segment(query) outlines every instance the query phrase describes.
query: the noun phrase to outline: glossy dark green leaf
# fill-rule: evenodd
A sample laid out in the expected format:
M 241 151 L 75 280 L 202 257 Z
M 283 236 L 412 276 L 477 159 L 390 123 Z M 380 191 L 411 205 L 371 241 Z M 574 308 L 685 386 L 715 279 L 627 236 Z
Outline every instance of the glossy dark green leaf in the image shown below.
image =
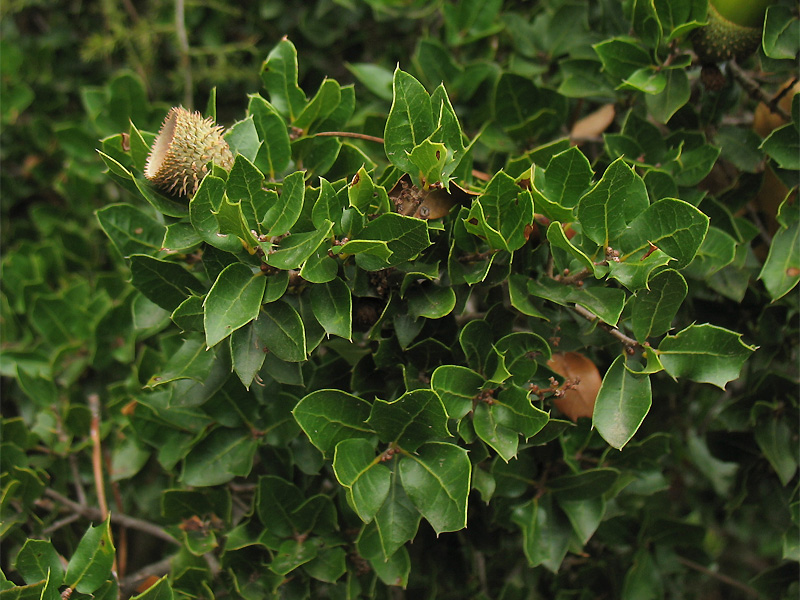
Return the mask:
M 123 257 L 127 257 L 133 254 L 153 254 L 160 251 L 164 237 L 165 230 L 164 226 L 148 215 L 128 204 L 117 204 L 104 207 L 96 212 L 97 217 L 101 227 Z
M 654 203 L 629 224 L 628 228 L 619 236 L 618 249 L 625 254 L 620 259 L 628 260 L 635 259 L 648 250 L 652 244 L 676 260 L 672 266 L 679 269 L 689 264 L 702 244 L 709 226 L 709 218 L 691 204 L 678 199 L 667 198 Z
M 351 339 L 352 333 L 352 293 L 343 280 L 337 277 L 327 283 L 317 284 L 311 288 L 311 304 L 314 315 L 328 335 L 336 335 L 346 339 Z
M 48 585 L 60 586 L 64 576 L 64 569 L 57 553 L 51 542 L 43 540 L 28 539 L 18 553 L 14 565 L 26 583 L 30 585 L 49 578 Z
M 271 236 L 284 234 L 291 230 L 298 219 L 302 210 L 305 192 L 304 172 L 297 171 L 289 175 L 284 179 L 281 194 L 277 203 L 270 208 L 262 221 L 262 225 L 266 231 L 266 235 Z
M 326 220 L 319 225 L 316 231 L 304 233 L 296 233 L 283 238 L 270 254 L 266 255 L 266 263 L 280 269 L 288 270 L 300 268 L 318 249 L 327 250 L 329 244 L 324 243 L 326 239 L 331 237 L 332 223 Z
M 403 487 L 413 503 L 438 534 L 447 531 L 456 531 L 466 527 L 467 498 L 470 485 L 471 466 L 466 450 L 452 444 L 439 442 L 430 442 L 420 447 L 416 453 L 404 456 L 398 466 Z
M 661 272 L 660 269 L 671 261 L 673 258 L 660 250 L 656 249 L 648 257 L 637 260 L 633 259 L 624 261 L 610 261 L 608 267 L 609 277 L 618 281 L 631 291 L 636 292 L 648 286 L 648 280 L 651 274 L 656 271 Z
M 273 560 L 269 566 L 270 570 L 283 576 L 286 575 L 298 567 L 316 558 L 318 551 L 318 546 L 311 540 L 306 538 L 300 539 L 287 540 L 282 543 L 278 549 Z
M 280 114 L 292 121 L 299 115 L 306 104 L 306 99 L 305 95 L 298 85 L 298 71 L 297 52 L 293 43 L 284 37 L 271 51 L 262 66 L 261 73 L 261 79 L 270 96 L 270 100 Z
M 602 61 L 604 70 L 613 76 L 622 79 L 630 77 L 636 70 L 650 65 L 651 61 L 647 52 L 635 39 L 627 37 L 617 37 L 602 42 L 593 46 L 595 51 Z
M 650 114 L 660 123 L 667 123 L 676 112 L 689 101 L 691 93 L 689 80 L 685 68 L 670 68 L 663 72 L 666 78 L 666 82 L 663 91 L 657 94 L 649 94 L 644 97 Z
M 723 389 L 728 382 L 738 378 L 743 364 L 756 348 L 743 343 L 741 334 L 709 324 L 694 325 L 694 324 L 673 335 L 666 336 L 659 345 L 658 355 L 666 371 L 674 377 L 685 377 L 693 381 L 713 384 Z
M 372 444 L 365 439 L 358 438 L 343 440 L 336 445 L 333 461 L 333 469 L 339 482 L 348 489 L 348 498 L 359 517 L 366 523 L 371 522 L 388 496 L 391 485 L 391 471 L 381 463 Z
M 800 48 L 800 18 L 792 12 L 790 7 L 786 5 L 776 5 L 767 8 L 763 34 L 763 46 L 764 52 L 770 59 L 796 59 Z
M 433 133 L 434 123 L 431 107 L 430 97 L 424 87 L 411 75 L 397 68 L 393 76 L 393 101 L 386 123 L 384 135 L 386 155 L 390 162 L 403 171 L 416 175 L 417 169 L 408 155 L 414 148 Z
M 592 423 L 602 437 L 614 448 L 621 449 L 628 443 L 638 429 L 650 409 L 652 402 L 652 395 L 649 375 L 636 375 L 625 368 L 625 356 L 619 355 L 605 373 L 595 404 Z
M 672 321 L 676 314 L 687 293 L 687 285 L 682 275 L 673 269 L 666 269 L 653 276 L 648 282 L 648 289 L 641 290 L 630 300 L 631 308 L 631 324 L 637 340 L 644 342 L 647 338 L 661 335 L 670 329 Z
M 225 139 L 228 143 L 232 153 L 236 156 L 242 156 L 246 158 L 251 162 L 255 161 L 261 145 L 261 141 L 255 126 L 253 114 L 244 119 L 235 123 L 225 134 Z
M 474 200 L 468 215 L 464 221 L 467 231 L 483 238 L 495 249 L 513 251 L 523 246 L 526 241 L 526 229 L 533 224 L 533 201 L 529 192 L 523 191 L 511 177 L 500 170 L 491 180 L 482 194 Z
M 294 119 L 293 126 L 307 132 L 314 130 L 315 126 L 326 119 L 336 108 L 340 102 L 341 98 L 341 89 L 339 84 L 335 80 L 325 78 L 321 84 L 317 92 L 314 96 L 305 106 L 300 114 Z
M 203 241 L 223 251 L 235 253 L 242 250 L 242 243 L 234 231 L 223 232 L 217 216 L 226 200 L 225 195 L 225 182 L 221 179 L 209 174 L 203 180 L 189 204 L 190 221 Z
M 248 389 L 263 365 L 268 350 L 258 335 L 258 329 L 254 321 L 233 332 L 230 339 L 232 364 L 234 370 L 244 386 Z
M 142 593 L 132 597 L 132 600 L 173 600 L 174 596 L 167 575 L 165 575 L 155 583 L 149 587 Z
M 202 487 L 218 485 L 225 483 L 238 476 L 243 477 L 250 473 L 258 443 L 247 429 L 234 429 L 219 427 L 210 433 L 207 437 L 191 450 L 184 462 L 181 478 L 186 485 Z
M 455 307 L 456 303 L 456 295 L 452 287 L 448 287 L 432 284 L 434 283 L 425 283 L 413 288 L 407 295 L 408 306 L 410 315 L 416 318 L 421 317 L 432 319 L 439 319 L 451 313 Z
M 290 305 L 283 301 L 277 301 L 264 306 L 259 313 L 255 322 L 256 334 L 268 350 L 281 360 L 291 362 L 301 362 L 307 359 L 306 330 L 303 321 L 297 311 Z
M 286 169 L 291 159 L 291 147 L 286 122 L 274 105 L 266 101 L 258 93 L 250 96 L 248 107 L 249 118 L 251 118 L 260 142 L 252 162 L 264 175 L 273 180 Z
M 649 204 L 643 182 L 621 158 L 615 161 L 607 168 L 599 182 L 579 200 L 576 213 L 586 236 L 596 243 L 604 247 L 614 240 L 625 230 L 627 225 L 645 210 Z
M 777 216 L 780 226 L 771 243 L 768 255 L 759 275 L 773 301 L 784 296 L 795 287 L 800 279 L 800 208 L 797 202 L 792 203 L 787 200 L 782 203 Z
M 578 537 L 581 543 L 585 545 L 595 532 L 600 524 L 606 512 L 606 501 L 600 496 L 596 496 L 588 499 L 580 500 L 574 500 L 568 499 L 565 495 L 557 498 L 558 504 L 567 516 L 572 526 L 574 532 Z
M 204 294 L 205 290 L 199 280 L 184 267 L 178 263 L 159 259 L 145 255 L 137 254 L 131 256 L 131 265 L 132 283 L 145 297 L 166 310 L 173 311 L 193 293 L 198 294 Z
M 212 347 L 227 337 L 236 330 L 258 317 L 266 283 L 266 279 L 259 273 L 254 275 L 251 268 L 242 263 L 233 263 L 222 271 L 206 297 L 204 303 L 204 325 L 206 333 L 206 345 Z
M 402 216 L 396 213 L 386 213 L 371 221 L 351 242 L 341 247 L 342 252 L 347 252 L 348 245 L 354 242 L 374 242 L 379 246 L 384 244 L 392 254 L 384 259 L 382 255 L 363 252 L 356 255 L 356 262 L 361 268 L 367 270 L 378 270 L 398 265 L 415 258 L 431 244 L 428 232 L 428 228 L 425 221 L 411 217 Z
M 363 529 L 358 541 L 359 548 L 368 546 L 369 551 L 366 555 L 385 561 L 395 554 L 402 545 L 413 539 L 417 533 L 421 517 L 420 513 L 410 499 L 400 482 L 397 457 L 389 465 L 391 472 L 390 488 L 385 500 L 372 522 Z
M 359 438 L 370 440 L 376 434 L 366 422 L 370 415 L 370 404 L 354 395 L 338 390 L 318 390 L 307 395 L 299 402 L 292 412 L 297 422 L 309 438 L 314 446 L 327 455 L 332 455 L 337 444 L 342 440 Z
M 547 166 L 545 184 L 543 192 L 549 200 L 565 208 L 570 209 L 576 206 L 581 197 L 590 184 L 593 173 L 588 159 L 578 148 L 574 147 L 553 156 Z
M 395 400 L 388 402 L 378 399 L 374 401 L 367 423 L 375 431 L 382 442 L 393 443 L 410 452 L 414 452 L 419 446 L 432 439 L 446 437 L 450 435 L 447 429 L 447 415 L 439 397 L 430 390 L 419 389 L 406 392 Z
M 532 294 L 565 306 L 571 303 L 576 303 L 586 308 L 595 314 L 608 324 L 614 325 L 618 322 L 624 306 L 626 298 L 625 292 L 620 289 L 595 286 L 578 288 L 562 284 L 548 278 L 543 278 L 539 281 L 532 280 L 528 281 L 528 291 Z
M 557 571 L 567 551 L 571 529 L 568 523 L 552 504 L 552 495 L 546 495 L 540 498 L 535 498 L 515 508 L 511 517 L 513 522 L 520 526 L 523 536 L 523 550 L 530 566 L 543 565 L 553 572 Z
M 779 477 L 782 485 L 786 486 L 794 477 L 798 468 L 798 460 L 794 448 L 791 429 L 787 423 L 776 415 L 761 421 L 755 427 L 755 438 L 759 447 Z
M 576 474 L 564 475 L 548 481 L 548 488 L 554 493 L 557 500 L 576 501 L 591 499 L 602 495 L 612 487 L 620 476 L 620 472 L 614 469 L 606 468 L 599 468 L 581 472 Z
M 200 336 L 193 336 L 186 339 L 182 345 L 172 354 L 162 368 L 155 373 L 148 381 L 147 387 L 153 388 L 182 379 L 191 379 L 202 382 L 207 378 L 213 363 L 216 358 L 214 352 L 209 350 Z
M 81 539 L 68 564 L 64 576 L 64 584 L 84 594 L 91 594 L 100 588 L 111 575 L 111 571 L 115 555 L 115 548 L 111 538 L 109 518 L 104 523 L 95 527 L 90 526 Z
M 800 132 L 795 124 L 788 124 L 774 130 L 762 143 L 761 148 L 777 163 L 780 168 L 785 169 L 797 170 L 800 169 L 800 158 L 797 157 L 800 152 Z
M 441 365 L 435 369 L 431 377 L 431 387 L 441 400 L 446 410 L 448 417 L 459 420 L 472 409 L 474 400 L 484 383 L 484 378 L 471 369 L 457 365 Z

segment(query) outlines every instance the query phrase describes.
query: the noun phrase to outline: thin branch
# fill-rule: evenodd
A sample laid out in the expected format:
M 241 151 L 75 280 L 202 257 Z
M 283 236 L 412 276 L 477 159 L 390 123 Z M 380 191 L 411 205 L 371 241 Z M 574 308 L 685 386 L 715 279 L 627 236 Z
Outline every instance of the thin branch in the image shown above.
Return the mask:
M 717 573 L 695 562 L 677 555 L 678 562 L 690 568 L 706 575 L 737 589 L 754 598 L 760 598 L 761 594 L 755 589 L 741 582 L 723 574 Z
M 772 237 L 751 202 L 746 205 L 747 211 L 756 227 L 763 242 L 769 247 L 772 243 Z
M 586 319 L 591 322 L 596 322 L 598 326 L 606 331 L 621 342 L 628 348 L 635 348 L 641 345 L 635 340 L 629 337 L 616 328 L 603 322 L 595 315 L 588 310 L 577 304 L 572 307 L 574 311 Z
M 49 526 L 41 531 L 45 535 L 49 535 L 54 532 L 63 527 L 81 518 L 80 514 L 73 513 L 73 514 L 67 516 L 54 522 Z
M 333 131 L 329 131 L 327 132 L 321 132 L 314 134 L 314 137 L 344 137 L 364 140 L 376 143 L 383 144 L 385 139 L 379 137 L 355 132 Z
M 729 60 L 728 65 L 732 74 L 739 84 L 743 87 L 750 97 L 762 102 L 774 113 L 780 116 L 787 121 L 791 121 L 789 114 L 779 106 L 775 100 L 765 93 L 756 81 L 733 60 Z
M 190 53 L 187 33 L 185 23 L 185 17 L 184 0 L 176 0 L 175 5 L 175 23 L 180 52 L 180 62 L 184 77 L 184 106 L 191 111 L 193 107 L 193 82 Z
M 149 522 L 122 514 L 118 513 L 113 513 L 110 518 L 111 522 L 117 524 L 133 529 L 147 533 L 155 537 L 176 545 L 181 543 L 159 526 Z M 81 516 L 90 520 L 97 521 L 103 520 L 102 512 L 96 508 L 87 506 L 83 506 L 49 488 L 45 488 L 44 494 L 73 512 Z
M 93 452 L 92 457 L 93 472 L 95 483 L 97 497 L 102 519 L 105 520 L 108 514 L 108 510 L 105 493 L 104 480 L 102 462 L 102 453 L 99 429 L 100 427 L 99 423 L 100 419 L 99 396 L 96 394 L 89 394 L 88 401 L 92 417 L 91 416 L 90 434 Z

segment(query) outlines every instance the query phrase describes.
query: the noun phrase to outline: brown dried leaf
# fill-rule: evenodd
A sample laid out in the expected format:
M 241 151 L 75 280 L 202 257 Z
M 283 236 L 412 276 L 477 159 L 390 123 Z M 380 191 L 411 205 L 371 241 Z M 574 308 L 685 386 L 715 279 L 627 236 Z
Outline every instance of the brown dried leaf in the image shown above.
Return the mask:
M 553 402 L 558 409 L 571 420 L 575 422 L 581 417 L 592 417 L 596 398 L 602 382 L 602 378 L 595 364 L 582 354 L 574 352 L 567 352 L 554 354 L 547 364 L 549 368 L 564 377 L 567 381 L 578 382 L 578 384 L 566 390 L 562 397 L 553 398 Z
M 570 138 L 578 143 L 584 140 L 597 137 L 604 132 L 610 126 L 614 119 L 615 115 L 615 107 L 613 103 L 611 104 L 606 104 L 587 116 L 575 122 L 570 133 Z

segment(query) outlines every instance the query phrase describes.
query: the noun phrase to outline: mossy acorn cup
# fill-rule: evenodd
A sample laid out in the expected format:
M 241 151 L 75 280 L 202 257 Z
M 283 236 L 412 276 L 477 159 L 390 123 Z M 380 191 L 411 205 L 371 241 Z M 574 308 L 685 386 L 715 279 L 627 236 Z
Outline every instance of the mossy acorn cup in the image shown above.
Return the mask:
M 182 107 L 173 107 L 168 113 L 152 147 L 146 163 L 144 173 L 146 178 L 158 187 L 181 196 L 194 195 L 201 181 L 208 171 L 208 163 L 212 162 L 228 171 L 233 166 L 233 156 L 227 143 L 222 136 L 223 128 L 215 124 L 212 118 L 205 118 L 198 112 L 191 112 Z
M 694 31 L 691 37 L 694 48 L 702 63 L 714 63 L 733 59 L 742 60 L 756 51 L 761 41 L 764 16 L 767 6 L 774 4 L 774 0 L 711 0 L 708 5 L 707 19 L 708 25 Z

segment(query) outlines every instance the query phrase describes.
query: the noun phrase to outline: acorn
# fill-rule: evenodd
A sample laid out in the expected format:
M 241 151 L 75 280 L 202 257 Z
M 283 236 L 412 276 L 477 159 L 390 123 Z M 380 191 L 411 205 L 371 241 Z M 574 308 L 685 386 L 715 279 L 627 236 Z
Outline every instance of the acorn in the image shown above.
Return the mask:
M 714 63 L 733 59 L 742 60 L 757 50 L 761 42 L 763 22 L 766 9 L 774 0 L 712 0 L 708 2 L 707 25 L 692 32 L 691 39 L 695 50 L 702 63 Z
M 212 118 L 205 118 L 198 112 L 191 112 L 182 107 L 173 107 L 168 113 L 152 147 L 145 165 L 144 173 L 146 178 L 158 187 L 181 196 L 193 195 L 197 190 L 201 181 L 208 171 L 208 164 L 211 162 L 227 170 L 233 166 L 233 157 L 229 146 L 222 136 L 223 128 L 215 124 Z

